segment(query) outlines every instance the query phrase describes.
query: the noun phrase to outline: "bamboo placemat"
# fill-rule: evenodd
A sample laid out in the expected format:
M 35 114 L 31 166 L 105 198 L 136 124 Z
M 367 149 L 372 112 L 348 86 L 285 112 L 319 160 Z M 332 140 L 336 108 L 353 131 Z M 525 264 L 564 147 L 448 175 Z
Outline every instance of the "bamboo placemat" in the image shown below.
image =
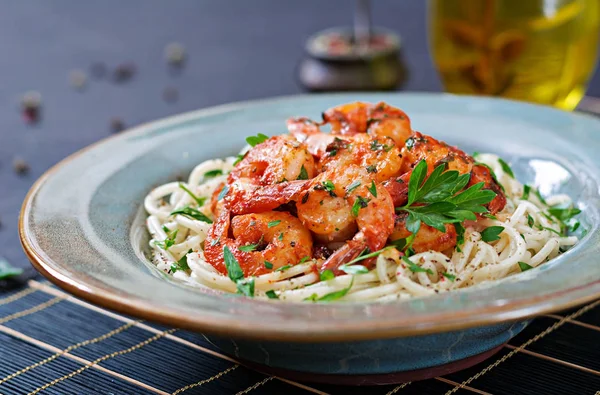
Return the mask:
M 0 393 L 5 395 L 30 393 L 57 394 L 253 394 L 372 394 L 376 395 L 411 394 L 597 394 L 600 389 L 600 300 L 561 314 L 548 315 L 538 318 L 491 359 L 464 371 L 433 379 L 394 386 L 366 387 L 346 387 L 295 382 L 258 373 L 241 366 L 207 342 L 202 335 L 141 321 L 94 306 L 73 297 L 44 281 L 30 280 L 25 288 L 0 295 Z

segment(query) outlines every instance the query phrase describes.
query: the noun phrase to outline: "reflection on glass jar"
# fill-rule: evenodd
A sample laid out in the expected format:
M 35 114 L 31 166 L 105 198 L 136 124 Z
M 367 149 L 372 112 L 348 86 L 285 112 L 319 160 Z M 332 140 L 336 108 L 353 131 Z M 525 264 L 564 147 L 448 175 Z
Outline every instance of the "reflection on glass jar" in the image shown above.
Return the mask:
M 446 90 L 453 93 L 493 95 L 551 105 L 570 110 L 575 108 L 585 93 L 586 87 L 596 64 L 600 23 L 600 1 L 594 0 L 429 0 L 429 24 L 430 42 L 433 58 Z

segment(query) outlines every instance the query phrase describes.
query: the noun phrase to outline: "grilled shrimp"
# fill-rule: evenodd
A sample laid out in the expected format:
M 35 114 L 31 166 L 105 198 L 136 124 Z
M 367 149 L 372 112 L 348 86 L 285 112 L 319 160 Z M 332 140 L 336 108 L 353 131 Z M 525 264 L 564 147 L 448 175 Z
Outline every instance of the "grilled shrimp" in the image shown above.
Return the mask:
M 229 211 L 222 210 L 221 215 L 210 229 L 205 242 L 204 254 L 207 261 L 222 274 L 227 275 L 227 271 L 223 257 L 224 247 L 227 246 L 240 265 L 245 277 L 265 274 L 287 265 L 294 265 L 300 262 L 303 258 L 312 256 L 312 238 L 310 233 L 297 218 L 286 212 L 268 212 L 235 216 L 231 220 Z M 240 251 L 240 247 L 255 245 L 254 249 L 250 247 Z
M 382 248 L 393 229 L 394 206 L 391 198 L 385 189 L 379 185 L 375 184 L 371 176 L 363 167 L 353 165 L 342 168 L 332 168 L 320 174 L 312 180 L 307 189 L 296 203 L 298 217 L 307 228 L 316 234 L 316 238 L 323 242 L 346 240 L 353 235 L 352 239 L 333 253 L 323 264 L 323 269 L 334 269 L 357 256 L 366 248 L 374 251 Z
M 446 229 L 444 233 L 424 223 L 421 223 L 420 229 L 416 234 L 412 244 L 412 247 L 417 253 L 432 250 L 441 252 L 455 246 L 457 242 L 457 233 L 453 224 L 446 224 Z M 394 230 L 390 237 L 392 241 L 409 237 L 412 233 L 406 228 L 406 222 L 407 213 L 401 213 L 395 217 L 395 223 Z
M 286 135 L 272 137 L 250 149 L 243 159 L 234 168 L 231 172 L 228 178 L 228 185 L 237 179 L 244 178 L 250 179 L 254 184 L 261 185 L 270 185 L 281 182 L 295 180 L 299 178 L 312 178 L 315 174 L 315 165 L 314 158 L 307 150 L 305 145 L 297 141 L 294 137 Z
M 382 102 L 376 104 L 360 102 L 355 102 L 338 106 L 327 110 L 323 115 L 323 122 L 331 125 L 332 129 L 331 133 L 338 135 L 350 135 L 366 133 L 373 139 L 381 139 L 390 138 L 395 141 L 396 145 L 401 148 L 405 141 L 412 133 L 409 117 L 400 109 L 390 106 Z

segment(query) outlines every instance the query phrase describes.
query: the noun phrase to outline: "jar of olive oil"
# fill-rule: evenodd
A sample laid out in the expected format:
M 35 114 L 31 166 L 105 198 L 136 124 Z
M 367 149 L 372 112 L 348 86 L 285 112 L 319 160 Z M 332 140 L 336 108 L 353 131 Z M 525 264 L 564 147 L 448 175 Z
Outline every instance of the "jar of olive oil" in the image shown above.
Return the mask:
M 574 109 L 585 94 L 586 87 L 596 65 L 600 28 L 600 0 L 429 0 L 429 26 L 431 53 L 446 90 L 453 93 L 491 95 L 552 105 L 569 110 Z

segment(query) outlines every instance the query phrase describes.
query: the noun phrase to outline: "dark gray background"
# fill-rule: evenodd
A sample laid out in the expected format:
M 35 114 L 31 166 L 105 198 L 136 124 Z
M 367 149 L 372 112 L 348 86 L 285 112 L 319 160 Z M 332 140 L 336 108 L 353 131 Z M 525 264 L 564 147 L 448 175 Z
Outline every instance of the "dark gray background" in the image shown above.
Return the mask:
M 0 77 L 0 213 L 0 254 L 16 266 L 28 265 L 18 241 L 17 220 L 21 202 L 32 182 L 48 168 L 69 154 L 110 134 L 109 119 L 115 116 L 122 117 L 129 126 L 164 116 L 208 106 L 234 101 L 302 92 L 294 77 L 295 68 L 303 53 L 303 42 L 315 31 L 336 25 L 349 25 L 352 21 L 354 2 L 349 0 L 254 0 L 250 1 L 216 0 L 100 0 L 0 0 Z M 373 0 L 373 19 L 375 24 L 390 28 L 402 34 L 403 51 L 410 75 L 403 90 L 439 91 L 441 87 L 428 54 L 426 26 L 426 2 L 421 0 Z M 67 81 L 69 71 L 78 68 L 86 70 L 98 60 L 112 67 L 131 60 L 139 70 L 132 81 L 117 86 L 109 81 L 92 81 L 84 92 L 73 91 Z M 43 96 L 43 121 L 36 127 L 26 126 L 20 116 L 18 103 L 21 94 L 28 90 L 38 90 Z M 168 72 L 163 57 L 164 46 L 173 41 L 184 43 L 190 58 L 181 76 L 174 76 Z M 31 172 L 23 178 L 14 174 L 11 163 L 15 155 L 24 158 L 31 166 Z M 177 87 L 181 96 L 175 104 L 164 103 L 160 93 L 167 86 Z M 587 93 L 600 96 L 600 76 L 596 74 Z

